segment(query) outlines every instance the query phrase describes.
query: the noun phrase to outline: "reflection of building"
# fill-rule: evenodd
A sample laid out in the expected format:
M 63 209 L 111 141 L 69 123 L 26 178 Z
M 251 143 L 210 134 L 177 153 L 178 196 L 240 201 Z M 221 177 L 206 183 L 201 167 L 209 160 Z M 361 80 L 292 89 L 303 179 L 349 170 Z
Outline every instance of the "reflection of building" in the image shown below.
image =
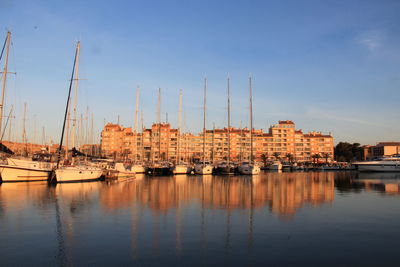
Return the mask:
M 294 175 L 290 173 L 269 173 L 264 177 L 249 179 L 241 177 L 206 177 L 207 179 L 188 178 L 187 176 L 178 176 L 170 179 L 160 178 L 145 179 L 134 183 L 125 183 L 101 187 L 100 201 L 102 206 L 107 209 L 123 208 L 138 202 L 143 206 L 147 206 L 156 213 L 164 213 L 179 206 L 194 203 L 199 203 L 207 209 L 224 209 L 228 210 L 262 208 L 269 206 L 272 212 L 282 215 L 292 215 L 306 203 L 314 205 L 332 202 L 334 198 L 334 172 L 329 173 L 298 173 Z
M 151 129 L 146 129 L 141 133 L 134 133 L 131 128 L 123 128 L 118 125 L 109 123 L 104 128 L 102 132 L 102 139 L 101 148 L 104 154 L 111 156 L 135 158 L 147 160 L 168 159 L 172 161 L 176 160 L 178 156 L 182 159 L 200 159 L 203 152 L 202 148 L 203 140 L 203 133 L 198 135 L 188 134 L 182 134 L 178 143 L 178 131 L 171 128 L 170 124 L 166 123 L 160 124 L 153 124 Z M 288 160 L 307 161 L 311 161 L 313 156 L 318 154 L 322 157 L 333 158 L 333 138 L 330 134 L 326 135 L 316 132 L 304 133 L 300 130 L 295 130 L 295 124 L 291 121 L 279 121 L 279 123 L 270 127 L 268 133 L 264 133 L 263 130 L 254 130 L 253 135 L 254 139 L 253 144 L 255 158 L 260 161 L 264 158 L 269 159 L 280 158 Z M 221 129 L 207 130 L 205 139 L 206 147 L 206 158 L 210 159 L 221 160 L 226 159 L 228 147 L 228 128 Z M 245 160 L 250 158 L 250 130 L 247 128 L 242 129 L 230 128 L 230 134 L 231 160 Z M 180 146 L 180 155 L 177 155 L 178 145 Z

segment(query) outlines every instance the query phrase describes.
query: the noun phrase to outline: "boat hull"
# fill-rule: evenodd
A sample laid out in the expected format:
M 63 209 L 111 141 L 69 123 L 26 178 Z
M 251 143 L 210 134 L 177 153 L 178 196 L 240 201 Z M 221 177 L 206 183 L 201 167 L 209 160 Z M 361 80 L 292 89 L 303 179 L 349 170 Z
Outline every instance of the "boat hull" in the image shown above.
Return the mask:
M 131 168 L 131 170 L 137 174 L 142 173 L 146 173 L 146 167 L 145 167 L 141 165 L 133 165 Z
M 261 171 L 260 167 L 256 165 L 243 165 L 245 166 L 241 166 L 239 169 L 240 174 L 247 175 L 256 175 L 260 173 Z
M 358 167 L 358 171 L 365 172 L 400 172 L 400 164 L 376 164 L 370 163 L 372 164 L 354 164 Z
M 195 173 L 201 175 L 209 175 L 213 173 L 213 166 L 209 165 L 204 165 L 206 166 L 200 165 L 196 165 L 194 171 L 195 169 Z
M 18 166 L 0 165 L 0 169 L 1 181 L 4 182 L 16 182 L 39 181 L 45 181 L 49 179 L 52 171 L 50 170 L 44 170 L 28 168 L 20 167 Z
M 219 174 L 224 175 L 234 175 L 236 173 L 236 169 L 235 167 L 225 166 L 223 167 L 219 167 L 218 170 Z
M 55 170 L 55 174 L 56 180 L 57 183 L 70 182 L 79 182 L 90 181 L 99 180 L 102 175 L 103 171 L 101 169 L 93 168 L 83 168 L 67 167 L 63 167 L 65 168 L 60 168 Z
M 178 174 L 188 174 L 190 172 L 188 166 L 182 165 L 179 165 L 175 166 L 173 170 L 173 174 L 177 175 Z
M 148 169 L 148 174 L 154 176 L 167 176 L 171 174 L 171 169 L 168 167 L 153 167 Z

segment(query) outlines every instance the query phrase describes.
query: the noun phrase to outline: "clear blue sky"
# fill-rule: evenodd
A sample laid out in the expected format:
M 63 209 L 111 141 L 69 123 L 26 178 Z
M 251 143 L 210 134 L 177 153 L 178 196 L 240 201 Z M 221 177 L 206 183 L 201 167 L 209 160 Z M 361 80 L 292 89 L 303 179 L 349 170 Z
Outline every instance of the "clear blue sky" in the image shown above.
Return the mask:
M 254 78 L 254 127 L 266 129 L 279 120 L 293 120 L 303 131 L 316 130 L 333 133 L 336 142 L 345 141 L 373 144 L 378 141 L 399 140 L 400 114 L 399 110 L 400 88 L 400 1 L 182 1 L 35 1 L 1 0 L 0 5 L 0 38 L 3 43 L 7 29 L 12 31 L 13 42 L 9 70 L 18 72 L 16 77 L 10 76 L 6 105 L 14 104 L 18 110 L 17 122 L 20 129 L 23 101 L 29 102 L 28 138 L 33 139 L 33 115 L 37 116 L 37 129 L 46 126 L 46 131 L 58 142 L 76 41 L 81 40 L 81 52 L 80 77 L 87 79 L 80 82 L 80 111 L 85 112 L 87 104 L 94 113 L 97 130 L 102 127 L 103 120 L 116 122 L 118 113 L 124 126 L 132 126 L 135 101 L 135 89 L 138 84 L 142 88 L 141 105 L 146 127 L 156 120 L 157 87 L 162 87 L 162 114 L 168 113 L 170 122 L 176 127 L 179 89 L 184 91 L 184 117 L 188 129 L 198 133 L 202 126 L 202 91 L 204 74 L 209 78 L 208 111 L 208 128 L 214 121 L 217 126 L 225 126 L 227 120 L 226 109 L 226 78 L 229 72 L 232 88 L 232 125 L 248 124 L 248 98 L 247 79 L 250 72 Z

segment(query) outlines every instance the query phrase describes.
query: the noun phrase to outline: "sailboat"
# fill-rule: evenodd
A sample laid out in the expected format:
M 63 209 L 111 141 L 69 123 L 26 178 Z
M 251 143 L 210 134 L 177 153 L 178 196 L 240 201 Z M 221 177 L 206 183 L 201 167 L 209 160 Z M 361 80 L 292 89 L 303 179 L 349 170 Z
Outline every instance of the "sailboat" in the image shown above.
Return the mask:
M 52 171 L 52 167 L 51 163 L 46 162 L 34 161 L 29 158 L 16 158 L 7 158 L 7 164 L 0 165 L 0 181 L 4 182 L 35 181 L 46 181 L 50 176 Z M 4 98 L 6 89 L 8 69 L 9 50 L 11 42 L 11 32 L 8 32 L 5 42 L 5 46 L 6 50 L 4 67 L 3 69 L 1 102 L 0 107 L 0 134 L 2 137 L 6 127 L 2 127 L 3 110 L 5 105 L 4 102 Z M 23 140 L 26 144 L 25 120 L 26 110 L 26 103 L 24 109 L 24 121 Z
M 65 126 L 68 112 L 70 99 L 71 95 L 72 83 L 75 81 L 74 113 L 72 139 L 72 145 L 73 149 L 75 148 L 76 120 L 77 97 L 78 85 L 79 62 L 80 48 L 80 43 L 78 40 L 77 44 L 74 61 L 69 88 L 68 95 L 67 103 L 65 112 L 61 138 L 58 150 L 57 163 L 56 168 L 52 176 L 50 181 L 59 183 L 64 182 L 70 182 L 87 181 L 98 180 L 101 176 L 103 172 L 102 169 L 96 167 L 90 166 L 83 164 L 75 164 L 75 159 L 76 158 L 72 157 L 72 166 L 60 166 L 60 155 L 62 147 L 64 135 Z
M 139 105 L 140 91 L 139 87 L 137 87 L 136 94 L 136 105 L 135 112 L 134 131 L 134 145 L 135 149 L 134 156 L 134 161 L 132 166 L 131 167 L 131 171 L 132 171 L 136 173 L 145 173 L 147 168 L 143 165 L 143 161 L 142 163 L 137 162 L 138 149 L 138 135 L 139 137 L 138 130 L 138 125 Z M 143 149 L 143 128 L 142 126 L 141 145 L 141 149 Z
M 230 132 L 231 128 L 230 121 L 230 79 L 228 76 L 227 83 L 228 105 L 228 130 L 227 128 L 228 136 L 228 149 L 227 162 L 225 162 L 218 167 L 220 174 L 227 175 L 233 175 L 235 172 L 235 166 L 231 163 L 230 159 L 231 157 L 230 152 L 230 137 L 231 139 Z
M 203 116 L 203 155 L 202 162 L 198 164 L 195 165 L 195 173 L 197 174 L 204 175 L 208 175 L 212 174 L 213 170 L 213 166 L 207 162 L 206 161 L 205 145 L 206 141 L 206 102 L 207 82 L 207 78 L 205 78 L 204 81 L 205 82 L 204 87 L 204 97 Z
M 188 165 L 181 162 L 181 155 L 180 150 L 181 146 L 180 142 L 181 132 L 181 128 L 182 108 L 182 89 L 180 92 L 179 99 L 179 103 L 178 122 L 177 143 L 177 148 L 176 163 L 173 170 L 173 174 L 188 174 L 190 171 Z
M 148 169 L 148 174 L 155 176 L 166 176 L 171 174 L 171 170 L 172 170 L 170 163 L 167 161 L 162 161 L 161 158 L 161 88 L 159 88 L 158 94 L 157 115 L 157 126 L 158 130 L 157 133 L 158 139 L 158 157 L 156 163 L 154 160 L 154 152 L 152 152 L 152 163 L 150 167 Z
M 255 164 L 254 160 L 253 159 L 253 123 L 252 102 L 252 80 L 250 75 L 249 79 L 249 83 L 250 99 L 249 98 L 250 106 L 250 158 L 249 162 L 243 162 L 239 167 L 239 171 L 241 174 L 248 175 L 256 175 L 260 173 L 261 169 L 259 165 Z

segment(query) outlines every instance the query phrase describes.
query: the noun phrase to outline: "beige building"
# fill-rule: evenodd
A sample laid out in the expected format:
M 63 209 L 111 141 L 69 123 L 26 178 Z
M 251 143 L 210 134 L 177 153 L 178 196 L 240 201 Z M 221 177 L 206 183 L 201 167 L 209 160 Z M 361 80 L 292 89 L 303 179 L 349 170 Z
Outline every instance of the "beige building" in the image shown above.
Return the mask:
M 177 129 L 172 129 L 169 123 L 153 124 L 151 129 L 144 129 L 143 133 L 134 133 L 131 128 L 123 128 L 118 125 L 109 123 L 103 128 L 102 135 L 101 148 L 104 155 L 119 158 L 142 159 L 146 161 L 155 160 L 169 160 L 175 162 L 179 156 L 184 161 L 201 160 L 203 153 L 203 133 L 196 135 L 188 133 L 179 135 Z M 268 133 L 264 133 L 263 130 L 253 130 L 253 155 L 257 161 L 278 159 L 303 162 L 313 160 L 313 156 L 318 154 L 320 158 L 333 159 L 333 137 L 329 134 L 324 134 L 317 132 L 304 133 L 300 130 L 295 130 L 295 124 L 291 121 L 279 121 L 279 123 L 270 127 Z M 220 161 L 228 158 L 228 128 L 219 129 L 207 130 L 205 138 L 205 150 L 206 160 Z M 250 141 L 250 132 L 248 128 L 239 129 L 231 127 L 230 132 L 230 160 L 235 161 L 245 161 L 250 159 L 251 146 Z
M 386 156 L 390 156 L 396 154 L 400 154 L 400 142 L 381 142 L 377 144 L 378 145 L 368 147 L 368 158 L 372 158 Z

